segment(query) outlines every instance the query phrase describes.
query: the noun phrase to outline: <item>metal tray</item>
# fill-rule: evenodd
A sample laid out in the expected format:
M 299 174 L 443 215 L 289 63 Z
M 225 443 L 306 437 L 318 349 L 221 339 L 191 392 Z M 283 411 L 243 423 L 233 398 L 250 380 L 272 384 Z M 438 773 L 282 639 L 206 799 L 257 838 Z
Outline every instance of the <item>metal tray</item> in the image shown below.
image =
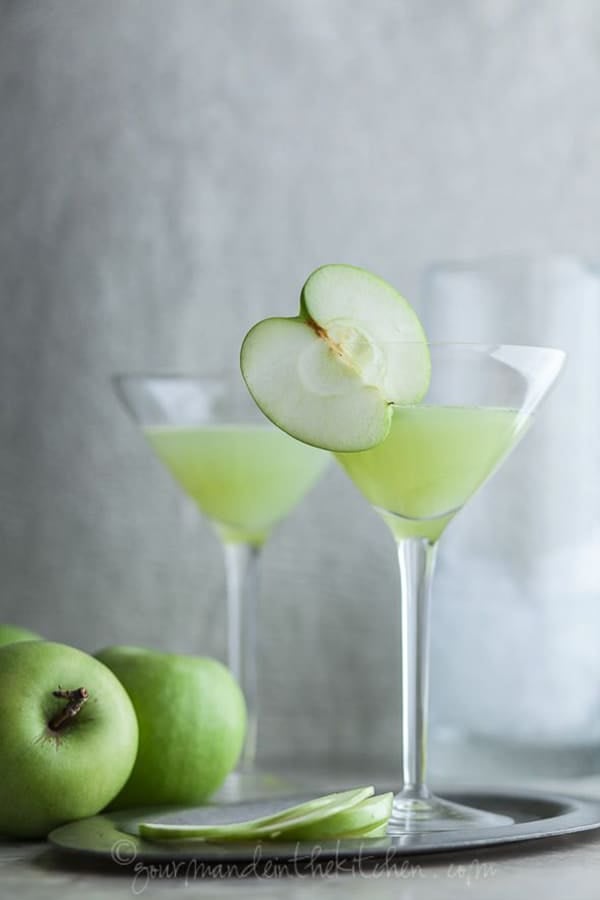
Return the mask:
M 145 841 L 130 832 L 137 820 L 165 814 L 165 808 L 121 811 L 78 821 L 55 829 L 49 836 L 50 843 L 62 851 L 98 861 L 103 860 L 133 871 L 141 865 L 157 865 L 168 874 L 176 875 L 193 866 L 195 875 L 252 875 L 267 870 L 290 874 L 296 872 L 334 870 L 352 871 L 359 867 L 390 865 L 408 856 L 438 853 L 552 837 L 600 828 L 600 801 L 537 791 L 490 790 L 444 792 L 448 799 L 507 815 L 513 818 L 515 824 L 476 830 L 461 830 L 368 839 L 297 843 L 248 842 L 223 844 L 179 841 L 161 844 Z M 226 805 L 237 807 L 242 818 L 276 811 L 284 806 L 310 799 L 313 794 Z M 191 822 L 206 815 L 206 807 L 199 807 L 196 814 L 193 809 L 179 809 L 181 821 Z

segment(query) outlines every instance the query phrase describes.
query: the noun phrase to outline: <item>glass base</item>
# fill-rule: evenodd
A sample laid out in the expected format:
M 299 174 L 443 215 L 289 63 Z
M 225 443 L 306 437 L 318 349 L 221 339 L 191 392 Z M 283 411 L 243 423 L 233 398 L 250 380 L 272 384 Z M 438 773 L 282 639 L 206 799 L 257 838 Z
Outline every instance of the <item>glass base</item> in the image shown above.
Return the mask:
M 438 798 L 427 791 L 421 792 L 405 789 L 395 796 L 390 820 L 388 824 L 387 834 L 393 836 L 411 833 L 421 833 L 442 831 L 487 828 L 511 825 L 515 823 L 511 817 L 465 806 Z

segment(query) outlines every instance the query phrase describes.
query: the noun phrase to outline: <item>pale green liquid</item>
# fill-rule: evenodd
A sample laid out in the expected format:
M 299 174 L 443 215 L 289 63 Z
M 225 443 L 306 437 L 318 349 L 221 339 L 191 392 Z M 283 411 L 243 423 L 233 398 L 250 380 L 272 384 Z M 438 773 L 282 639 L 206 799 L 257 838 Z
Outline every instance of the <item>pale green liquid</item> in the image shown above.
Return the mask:
M 368 451 L 335 454 L 337 459 L 363 494 L 379 511 L 397 539 L 420 537 L 435 541 L 456 513 L 489 475 L 513 445 L 529 422 L 529 418 L 513 409 L 501 408 L 434 406 L 421 405 L 412 407 L 397 407 L 394 411 L 390 433 L 382 443 Z
M 275 523 L 289 513 L 316 481 L 330 458 L 329 454 L 296 441 L 276 428 L 258 425 L 212 425 L 189 427 L 163 426 L 144 428 L 145 434 L 158 456 L 189 496 L 193 498 L 203 513 L 212 520 L 225 541 L 250 543 L 258 546 L 265 541 Z

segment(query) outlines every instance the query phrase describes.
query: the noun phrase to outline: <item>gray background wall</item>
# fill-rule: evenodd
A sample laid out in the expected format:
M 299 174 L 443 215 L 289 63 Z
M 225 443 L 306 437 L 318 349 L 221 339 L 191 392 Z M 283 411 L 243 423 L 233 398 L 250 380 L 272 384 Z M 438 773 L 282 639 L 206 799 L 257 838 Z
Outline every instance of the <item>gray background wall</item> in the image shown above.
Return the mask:
M 263 315 L 292 313 L 306 273 L 325 261 L 349 261 L 376 270 L 418 301 L 420 268 L 430 259 L 516 251 L 572 250 L 596 256 L 600 199 L 600 13 L 596 0 L 422 0 L 18 0 L 0 0 L 0 620 L 15 620 L 85 649 L 116 642 L 224 654 L 223 573 L 217 540 L 151 455 L 112 397 L 107 378 L 113 370 L 174 369 L 206 371 L 234 363 L 246 327 Z M 312 757 L 393 757 L 399 724 L 393 595 L 397 588 L 393 549 L 382 525 L 335 470 L 275 534 L 265 553 L 262 607 L 262 682 L 265 713 L 261 752 L 271 757 L 301 752 Z M 433 686 L 444 677 L 443 636 L 433 631 L 438 654 Z

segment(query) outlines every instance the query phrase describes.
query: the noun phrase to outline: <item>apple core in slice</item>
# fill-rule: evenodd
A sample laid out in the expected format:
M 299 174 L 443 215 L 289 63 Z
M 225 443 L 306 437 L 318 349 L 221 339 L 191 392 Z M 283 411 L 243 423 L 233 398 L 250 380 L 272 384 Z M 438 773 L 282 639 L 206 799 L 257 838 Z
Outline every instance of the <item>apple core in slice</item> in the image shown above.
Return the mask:
M 404 298 L 383 280 L 362 269 L 342 264 L 322 266 L 310 275 L 302 289 L 300 313 L 296 318 L 267 318 L 252 328 L 243 342 L 240 359 L 242 373 L 251 394 L 263 413 L 283 430 L 306 443 L 339 452 L 366 449 L 381 442 L 389 432 L 393 405 L 419 402 L 427 391 L 430 375 L 429 353 L 424 332 L 414 311 Z

